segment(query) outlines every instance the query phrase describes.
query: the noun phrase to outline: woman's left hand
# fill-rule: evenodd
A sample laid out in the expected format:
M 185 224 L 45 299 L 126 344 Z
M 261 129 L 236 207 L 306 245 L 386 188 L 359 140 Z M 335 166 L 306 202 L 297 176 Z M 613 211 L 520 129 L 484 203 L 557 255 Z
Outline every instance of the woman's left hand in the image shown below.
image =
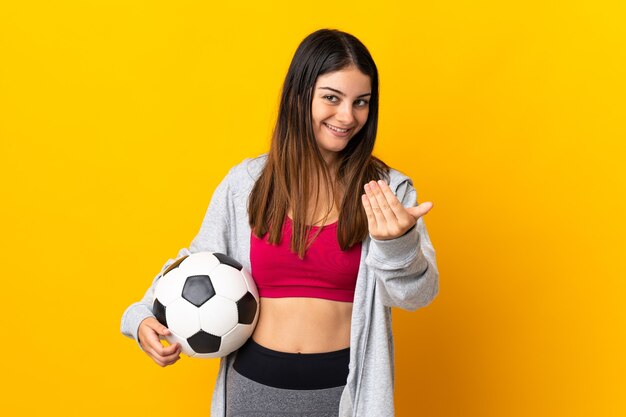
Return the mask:
M 416 224 L 417 220 L 429 211 L 433 206 L 433 202 L 425 202 L 415 207 L 405 208 L 384 181 L 371 181 L 364 186 L 365 192 L 362 196 L 362 203 L 366 212 L 368 223 L 369 233 L 372 238 L 379 240 L 387 240 L 396 238 L 403 235 Z

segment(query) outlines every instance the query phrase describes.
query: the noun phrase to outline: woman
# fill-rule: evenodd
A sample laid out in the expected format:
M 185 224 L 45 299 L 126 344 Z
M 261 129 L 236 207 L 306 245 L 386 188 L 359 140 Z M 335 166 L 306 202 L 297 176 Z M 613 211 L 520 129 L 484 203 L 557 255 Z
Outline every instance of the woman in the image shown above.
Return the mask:
M 239 349 L 221 360 L 211 408 L 211 416 L 266 416 L 289 415 L 326 416 L 393 416 L 393 345 L 391 321 L 391 306 L 412 310 L 429 304 L 438 292 L 438 273 L 433 249 L 422 218 L 433 206 L 429 201 L 416 206 L 416 193 L 409 178 L 372 156 L 378 120 L 378 73 L 374 62 L 365 46 L 349 33 L 324 29 L 311 34 L 299 44 L 285 79 L 277 122 L 269 153 L 244 161 L 231 169 L 214 193 L 199 232 L 188 249 L 181 249 L 177 258 L 199 251 L 222 252 L 238 260 L 252 272 L 260 292 L 260 316 L 252 337 Z M 154 319 L 150 309 L 154 285 L 160 273 L 141 301 L 128 307 L 122 319 L 122 333 L 136 339 L 143 350 L 160 366 L 172 365 L 179 359 L 180 345 L 163 347 L 158 337 L 169 332 Z M 161 273 L 175 260 L 171 259 L 162 268 Z

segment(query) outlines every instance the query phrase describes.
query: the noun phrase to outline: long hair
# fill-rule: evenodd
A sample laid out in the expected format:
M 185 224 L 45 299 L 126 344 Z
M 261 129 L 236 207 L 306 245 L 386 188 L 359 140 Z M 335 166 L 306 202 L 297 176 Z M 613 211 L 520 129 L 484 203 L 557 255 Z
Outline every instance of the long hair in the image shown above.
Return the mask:
M 315 200 L 315 208 L 319 199 L 320 182 L 325 183 L 330 203 L 337 202 L 340 210 L 337 232 L 341 249 L 346 250 L 368 236 L 367 218 L 361 202 L 362 187 L 368 180 L 388 178 L 388 166 L 372 155 L 377 131 L 379 96 L 378 73 L 377 68 L 367 48 L 353 35 L 333 29 L 321 29 L 307 36 L 299 45 L 290 64 L 283 86 L 278 114 L 267 161 L 260 176 L 252 189 L 248 204 L 249 222 L 254 235 L 262 237 L 269 231 L 269 243 L 278 244 L 288 208 L 292 210 L 293 230 L 290 249 L 302 258 L 312 241 L 309 237 L 311 226 L 306 224 L 309 203 Z M 317 78 L 321 75 L 350 67 L 355 67 L 371 79 L 371 92 L 367 122 L 338 155 L 338 164 L 335 180 L 346 190 L 340 202 L 338 191 L 332 181 L 330 172 L 317 145 L 312 124 L 311 110 L 313 91 Z

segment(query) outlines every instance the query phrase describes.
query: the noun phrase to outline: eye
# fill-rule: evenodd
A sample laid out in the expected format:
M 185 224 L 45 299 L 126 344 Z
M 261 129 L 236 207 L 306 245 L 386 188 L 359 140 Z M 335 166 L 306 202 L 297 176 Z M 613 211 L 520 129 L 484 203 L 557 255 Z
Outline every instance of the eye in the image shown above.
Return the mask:
M 358 99 L 355 103 L 357 103 L 357 106 L 362 107 L 363 107 L 367 106 L 369 102 L 366 100 L 362 99 Z
M 326 95 L 322 97 L 332 103 L 336 103 L 338 101 L 338 97 L 334 95 Z

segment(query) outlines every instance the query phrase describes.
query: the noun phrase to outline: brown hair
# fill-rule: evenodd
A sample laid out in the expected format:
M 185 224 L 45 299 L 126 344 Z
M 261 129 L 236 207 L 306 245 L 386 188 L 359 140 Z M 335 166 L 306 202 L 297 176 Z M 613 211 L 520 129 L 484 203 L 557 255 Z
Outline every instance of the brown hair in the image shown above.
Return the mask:
M 321 181 L 326 184 L 330 201 L 339 201 L 338 188 L 331 182 L 331 175 L 316 142 L 313 130 L 311 113 L 312 91 L 318 76 L 353 66 L 370 77 L 372 90 L 369 105 L 368 119 L 362 128 L 339 154 L 336 181 L 341 184 L 345 192 L 339 204 L 340 214 L 337 231 L 340 246 L 344 251 L 368 236 L 367 219 L 361 201 L 362 187 L 368 180 L 384 178 L 388 179 L 389 166 L 372 155 L 377 130 L 379 97 L 377 68 L 367 48 L 355 37 L 347 33 L 330 29 L 321 29 L 307 36 L 298 47 L 291 62 L 284 82 L 278 114 L 267 161 L 260 176 L 252 189 L 248 204 L 249 220 L 252 231 L 259 238 L 269 232 L 269 242 L 276 245 L 280 240 L 281 232 L 288 208 L 292 208 L 293 226 L 291 248 L 301 259 L 312 241 L 308 238 L 311 227 L 306 221 L 309 202 L 314 201 L 317 208 Z

